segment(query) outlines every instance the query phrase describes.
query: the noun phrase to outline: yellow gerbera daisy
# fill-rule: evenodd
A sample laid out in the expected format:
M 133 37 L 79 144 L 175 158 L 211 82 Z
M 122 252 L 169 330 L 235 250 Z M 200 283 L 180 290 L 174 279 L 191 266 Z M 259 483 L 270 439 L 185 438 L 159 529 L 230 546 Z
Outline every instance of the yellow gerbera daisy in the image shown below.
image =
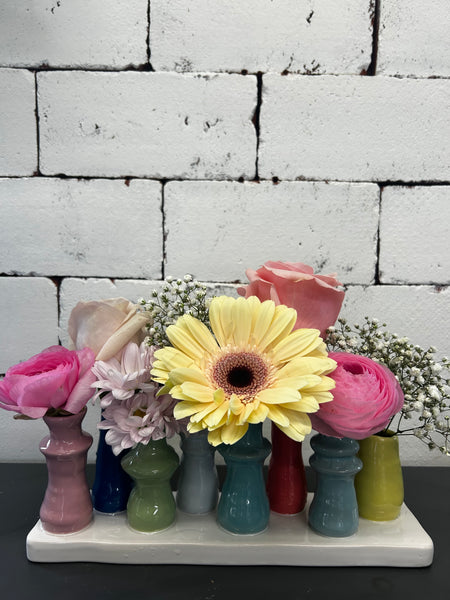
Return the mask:
M 292 331 L 296 318 L 296 310 L 270 301 L 261 302 L 257 297 L 235 299 L 224 295 L 211 300 L 209 315 L 212 332 L 199 320 L 189 315 L 181 316 L 176 323 L 167 328 L 167 335 L 173 347 L 165 347 L 155 352 L 156 361 L 151 372 L 154 380 L 164 385 L 162 392 L 169 393 L 178 400 L 174 412 L 176 419 L 189 417 L 188 431 L 193 432 L 209 429 L 209 442 L 215 446 L 221 443 L 232 444 L 244 436 L 250 423 L 259 423 L 269 418 L 291 438 L 300 441 L 312 430 L 308 413 L 317 412 L 320 403 L 332 400 L 331 390 L 335 382 L 325 375 L 336 369 L 336 363 L 327 357 L 325 344 L 316 329 L 299 329 Z

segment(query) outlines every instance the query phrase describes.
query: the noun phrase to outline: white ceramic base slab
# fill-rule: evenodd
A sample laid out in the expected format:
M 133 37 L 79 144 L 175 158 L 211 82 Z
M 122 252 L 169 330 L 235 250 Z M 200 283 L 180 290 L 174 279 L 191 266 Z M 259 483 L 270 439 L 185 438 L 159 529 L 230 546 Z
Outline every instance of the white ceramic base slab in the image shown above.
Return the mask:
M 201 516 L 194 516 L 178 513 L 175 524 L 162 532 L 151 534 L 138 533 L 129 528 L 125 513 L 113 516 L 97 514 L 89 527 L 80 532 L 68 535 L 54 535 L 45 533 L 39 520 L 29 534 L 26 542 L 28 559 L 35 562 L 89 562 L 131 564 L 262 565 L 317 566 L 384 566 L 421 567 L 430 565 L 433 559 L 433 542 L 407 507 L 403 505 L 399 518 L 390 522 L 373 522 L 361 518 L 358 532 L 352 536 L 344 538 L 323 537 L 313 532 L 307 525 L 307 512 L 313 494 L 309 494 L 307 507 L 300 515 L 288 517 L 271 513 L 268 530 L 253 536 L 232 535 L 218 527 L 214 513 Z

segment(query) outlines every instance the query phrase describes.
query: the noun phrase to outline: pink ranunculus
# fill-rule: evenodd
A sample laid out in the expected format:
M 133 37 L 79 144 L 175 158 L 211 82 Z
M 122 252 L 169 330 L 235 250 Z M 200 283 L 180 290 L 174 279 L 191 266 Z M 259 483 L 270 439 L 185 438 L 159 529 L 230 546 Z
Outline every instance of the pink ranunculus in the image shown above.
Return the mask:
M 328 356 L 337 362 L 337 369 L 328 375 L 335 380 L 336 386 L 331 392 L 334 399 L 330 402 L 321 404 L 318 412 L 309 415 L 314 429 L 322 434 L 338 438 L 347 437 L 355 439 L 364 439 L 383 430 L 388 424 L 391 417 L 400 410 L 404 402 L 403 392 L 397 380 L 392 372 L 384 366 L 367 357 L 343 352 L 331 352 Z
M 45 415 L 50 409 L 61 410 L 74 414 L 81 411 L 93 394 L 92 384 L 95 380 L 95 376 L 91 370 L 95 359 L 94 352 L 88 348 L 78 351 L 72 351 L 60 346 L 51 346 L 33 357 L 8 369 L 4 378 L 0 383 L 0 407 L 10 411 L 14 411 L 31 418 L 39 418 Z
M 248 285 L 238 288 L 239 294 L 246 297 L 256 296 L 262 301 L 269 299 L 278 304 L 283 304 L 297 310 L 297 320 L 294 328 L 310 328 L 319 329 L 323 338 L 326 334 L 326 329 L 335 323 L 341 308 L 345 292 L 337 289 L 341 284 L 336 278 L 335 274 L 325 275 L 316 275 L 311 267 L 302 263 L 295 263 L 276 261 L 268 261 L 256 271 L 248 269 L 246 274 L 250 282 Z
M 114 357 L 120 359 L 122 350 L 128 342 L 141 343 L 146 335 L 145 326 L 149 320 L 149 315 L 144 312 L 139 312 L 137 306 L 126 299 L 121 297 L 96 301 L 81 301 L 74 307 L 69 318 L 68 329 L 69 335 L 76 349 L 88 347 L 93 350 L 97 359 L 106 361 Z

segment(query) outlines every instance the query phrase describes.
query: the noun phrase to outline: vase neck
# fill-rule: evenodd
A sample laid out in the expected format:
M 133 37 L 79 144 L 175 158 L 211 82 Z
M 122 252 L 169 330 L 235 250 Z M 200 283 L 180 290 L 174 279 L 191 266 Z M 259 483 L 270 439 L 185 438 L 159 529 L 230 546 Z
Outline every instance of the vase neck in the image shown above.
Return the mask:
M 43 419 L 49 429 L 51 437 L 55 440 L 69 441 L 79 437 L 81 432 L 81 423 L 86 413 L 86 409 L 83 409 L 80 413 L 64 416 L 44 416 Z

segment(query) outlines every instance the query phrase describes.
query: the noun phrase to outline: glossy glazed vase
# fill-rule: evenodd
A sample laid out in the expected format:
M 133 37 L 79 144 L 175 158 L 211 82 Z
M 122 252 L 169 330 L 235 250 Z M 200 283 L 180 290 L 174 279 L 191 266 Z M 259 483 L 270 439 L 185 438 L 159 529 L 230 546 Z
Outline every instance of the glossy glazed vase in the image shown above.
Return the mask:
M 364 467 L 355 479 L 355 486 L 360 516 L 373 521 L 387 521 L 396 519 L 399 515 L 404 498 L 404 491 L 402 471 L 400 462 L 398 437 L 392 434 L 385 436 L 375 435 L 360 441 L 359 457 L 362 461 Z
M 309 510 L 308 521 L 311 528 L 319 534 L 330 537 L 346 537 L 356 533 L 359 523 L 359 515 L 354 483 L 354 476 L 362 469 L 362 463 L 356 455 L 360 444 L 351 438 L 334 438 L 317 433 L 311 440 L 311 446 L 315 452 L 310 459 L 310 464 L 317 475 L 317 487 Z
M 272 424 L 271 432 L 272 450 L 268 472 L 267 487 L 270 509 L 278 514 L 291 515 L 299 513 L 304 509 L 307 499 L 307 489 L 306 474 L 302 456 L 302 443 L 294 441 L 282 432 L 276 425 Z
M 182 455 L 176 500 L 178 508 L 182 511 L 189 514 L 205 514 L 213 511 L 216 507 L 218 499 L 218 477 L 215 462 L 215 448 L 208 443 L 208 431 L 204 430 L 193 434 L 181 434 L 181 445 Z
M 92 502 L 86 476 L 87 453 L 94 440 L 90 434 L 82 430 L 81 424 L 87 411 L 85 407 L 79 414 L 64 416 L 42 417 L 49 429 L 49 434 L 41 440 L 39 449 L 46 458 L 48 477 L 48 483 L 43 502 L 40 509 L 40 518 L 43 528 L 48 532 L 56 534 L 65 534 L 72 533 L 82 530 L 90 524 L 93 512 Z
M 130 494 L 127 506 L 127 516 L 130 527 L 140 532 L 154 532 L 166 529 L 174 522 L 176 514 L 176 506 L 171 487 L 170 480 L 179 463 L 178 456 L 173 448 L 169 446 L 165 438 L 160 440 L 150 440 L 147 445 L 139 443 L 124 456 L 121 461 L 122 467 L 134 481 L 134 486 Z
M 92 489 L 92 497 L 94 509 L 99 512 L 113 515 L 125 511 L 133 483 L 131 478 L 123 469 L 121 465 L 121 460 L 127 451 L 122 452 L 119 456 L 114 455 L 111 446 L 105 442 L 106 430 L 100 430 L 96 459 L 95 479 Z
M 222 528 L 231 533 L 248 535 L 262 532 L 267 528 L 270 514 L 270 509 L 264 480 L 263 469 L 264 460 L 270 454 L 271 444 L 262 434 L 262 424 L 250 424 L 247 432 L 243 438 L 231 445 L 221 444 L 218 449 L 220 453 L 224 458 L 227 467 L 226 476 L 217 510 L 217 521 Z

